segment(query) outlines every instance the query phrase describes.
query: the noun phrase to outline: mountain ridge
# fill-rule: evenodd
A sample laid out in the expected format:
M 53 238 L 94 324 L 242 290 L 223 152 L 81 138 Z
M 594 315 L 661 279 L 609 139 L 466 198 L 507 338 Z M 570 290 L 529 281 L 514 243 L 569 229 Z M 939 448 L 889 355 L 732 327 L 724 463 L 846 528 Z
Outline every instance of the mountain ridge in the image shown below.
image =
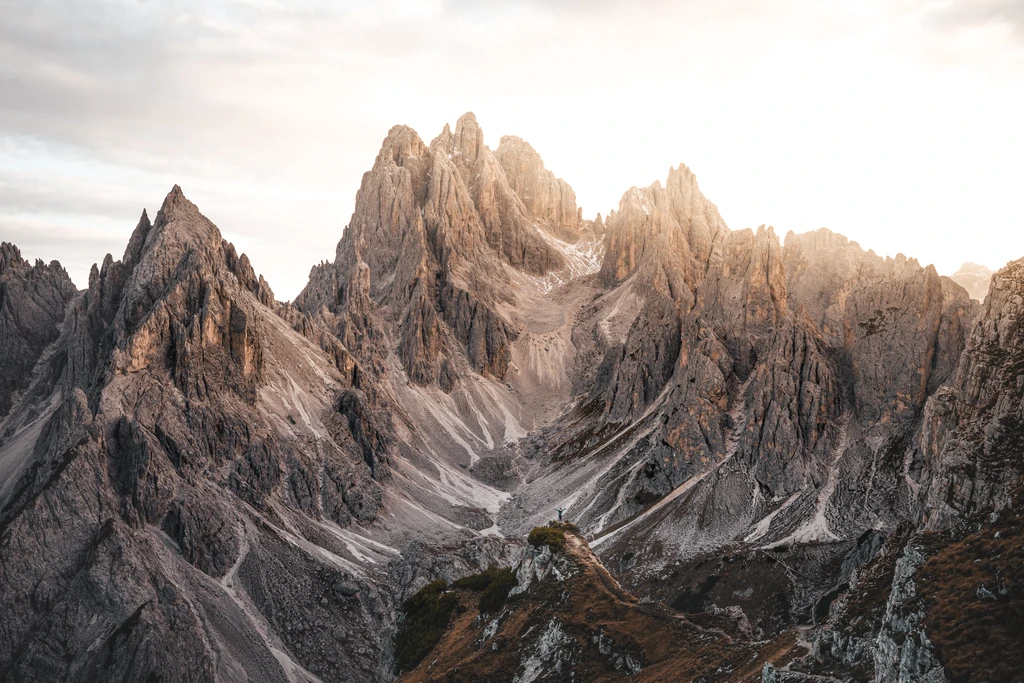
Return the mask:
M 0 253 L 0 333 L 41 336 L 39 355 L 0 378 L 15 387 L 0 433 L 0 593 L 11 617 L 0 628 L 0 675 L 18 678 L 43 670 L 70 681 L 162 675 L 207 680 L 389 680 L 400 602 L 428 582 L 521 561 L 521 535 L 565 510 L 624 589 L 695 616 L 724 609 L 744 616 L 751 642 L 789 637 L 799 626 L 830 636 L 830 604 L 886 557 L 910 552 L 904 526 L 946 529 L 984 509 L 1009 510 L 1020 425 L 1018 335 L 1020 268 L 1002 269 L 983 307 L 954 282 L 906 257 L 883 259 L 827 229 L 779 239 L 771 227 L 730 231 L 685 165 L 670 169 L 666 182 L 629 190 L 605 220 L 583 221 L 570 186 L 547 170 L 529 143 L 508 136 L 491 152 L 474 115 L 466 114 L 427 145 L 407 126 L 392 127 L 363 182 L 332 262 L 318 264 L 295 302 L 277 302 L 268 284 L 175 185 L 152 221 L 144 210 L 119 262 L 108 255 L 77 294 L 58 265 L 28 267 L 9 244 Z M 36 327 L 14 326 L 35 290 L 50 304 Z M 813 581 L 795 580 L 780 552 L 814 569 Z

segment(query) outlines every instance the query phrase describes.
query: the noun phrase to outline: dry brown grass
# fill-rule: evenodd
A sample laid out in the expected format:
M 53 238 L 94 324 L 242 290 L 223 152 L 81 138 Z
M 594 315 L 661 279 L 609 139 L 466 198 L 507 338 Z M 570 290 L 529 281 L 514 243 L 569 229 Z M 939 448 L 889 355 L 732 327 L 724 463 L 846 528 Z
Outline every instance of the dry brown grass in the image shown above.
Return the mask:
M 484 641 L 483 632 L 494 617 L 472 610 L 456 616 L 449 630 L 419 668 L 402 676 L 401 683 L 428 682 L 468 683 L 508 681 L 521 671 L 523 654 L 530 651 L 529 644 L 554 618 L 570 640 L 562 649 L 571 656 L 558 674 L 546 666 L 546 681 L 581 681 L 594 682 L 628 680 L 638 683 L 675 683 L 679 681 L 732 682 L 760 681 L 760 671 L 766 660 L 782 665 L 797 654 L 794 635 L 790 631 L 767 643 L 752 643 L 743 639 L 728 620 L 710 615 L 683 616 L 661 605 L 640 603 L 616 584 L 577 535 L 566 532 L 565 554 L 575 563 L 578 571 L 564 583 L 551 578 L 533 586 L 502 612 L 496 635 Z M 615 666 L 615 657 L 627 654 L 643 668 L 633 676 Z M 616 655 L 601 652 L 593 637 L 601 633 Z
M 925 624 L 930 638 L 951 682 L 1007 683 L 1024 680 L 1024 520 L 1018 511 L 1003 511 L 994 524 L 984 516 L 965 533 L 952 534 L 947 543 L 919 568 L 915 576 L 920 596 L 927 608 Z M 983 585 L 996 599 L 979 598 L 979 588 Z

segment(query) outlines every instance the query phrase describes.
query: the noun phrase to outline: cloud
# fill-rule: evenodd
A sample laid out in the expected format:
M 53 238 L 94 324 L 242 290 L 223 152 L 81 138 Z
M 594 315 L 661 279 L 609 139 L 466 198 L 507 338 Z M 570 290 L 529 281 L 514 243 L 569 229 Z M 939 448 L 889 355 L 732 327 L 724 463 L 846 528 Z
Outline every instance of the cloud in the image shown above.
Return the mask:
M 346 0 L 217 0 L 213 2 L 114 0 L 10 0 L 0 4 L 0 217 L 0 237 L 29 238 L 27 224 L 46 226 L 53 253 L 70 253 L 56 236 L 63 230 L 88 232 L 76 248 L 105 250 L 133 227 L 142 206 L 155 207 L 175 182 L 245 251 L 284 299 L 295 296 L 312 263 L 332 256 L 361 180 L 388 129 L 397 122 L 412 125 L 427 141 L 466 110 L 476 111 L 491 146 L 504 134 L 519 134 L 540 151 L 549 167 L 572 184 L 587 215 L 614 207 L 625 188 L 663 178 L 667 167 L 686 161 L 735 228 L 774 221 L 781 231 L 831 225 L 883 253 L 904 251 L 930 261 L 961 256 L 917 238 L 923 226 L 952 231 L 957 221 L 1012 222 L 1021 215 L 1003 195 L 1021 182 L 1014 122 L 1024 116 L 1020 60 L 1000 32 L 1021 18 L 1020 1 L 865 0 L 860 3 L 823 3 L 813 0 L 635 1 L 585 0 Z M 933 194 L 955 176 L 960 191 Z
M 951 2 L 943 3 L 937 6 L 934 11 L 939 24 L 948 29 L 967 26 L 990 25 L 1006 27 L 1013 31 L 1018 39 L 1024 40 L 1024 0 L 954 0 Z

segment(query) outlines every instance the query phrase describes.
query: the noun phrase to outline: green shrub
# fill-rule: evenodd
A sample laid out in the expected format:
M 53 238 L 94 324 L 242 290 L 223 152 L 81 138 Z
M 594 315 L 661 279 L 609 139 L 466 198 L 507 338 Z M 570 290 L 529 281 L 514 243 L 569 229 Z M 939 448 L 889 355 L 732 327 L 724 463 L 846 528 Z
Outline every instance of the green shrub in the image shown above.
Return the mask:
M 515 572 L 511 569 L 502 569 L 497 571 L 493 579 L 480 596 L 479 608 L 482 613 L 493 613 L 499 611 L 504 605 L 512 588 L 518 584 Z
M 458 598 L 452 593 L 446 592 L 448 585 L 442 578 L 430 583 L 406 601 L 403 606 L 404 620 L 395 638 L 396 656 L 396 670 L 401 671 L 408 671 L 416 667 L 441 639 L 450 622 L 451 616 L 458 606 Z
M 511 569 L 492 566 L 482 572 L 459 579 L 452 584 L 453 587 L 482 592 L 479 602 L 479 610 L 484 613 L 492 613 L 500 610 L 504 605 L 510 592 L 517 584 L 516 573 Z
M 482 591 L 491 585 L 501 572 L 506 571 L 495 566 L 491 566 L 482 572 L 461 578 L 452 583 L 452 587 L 477 591 Z
M 565 535 L 564 531 L 553 526 L 543 526 L 532 529 L 527 540 L 531 545 L 536 546 L 547 545 L 554 551 L 560 551 L 564 549 L 565 543 Z

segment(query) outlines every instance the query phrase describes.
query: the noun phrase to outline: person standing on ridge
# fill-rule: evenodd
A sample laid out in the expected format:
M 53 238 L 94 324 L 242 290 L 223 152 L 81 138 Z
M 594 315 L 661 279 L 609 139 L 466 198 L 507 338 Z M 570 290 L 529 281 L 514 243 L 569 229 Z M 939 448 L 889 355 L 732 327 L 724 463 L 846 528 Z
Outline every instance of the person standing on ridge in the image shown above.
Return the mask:
M 557 508 L 558 516 L 558 520 L 560 523 L 563 519 L 563 514 L 565 510 L 565 508 L 559 508 L 558 510 Z

